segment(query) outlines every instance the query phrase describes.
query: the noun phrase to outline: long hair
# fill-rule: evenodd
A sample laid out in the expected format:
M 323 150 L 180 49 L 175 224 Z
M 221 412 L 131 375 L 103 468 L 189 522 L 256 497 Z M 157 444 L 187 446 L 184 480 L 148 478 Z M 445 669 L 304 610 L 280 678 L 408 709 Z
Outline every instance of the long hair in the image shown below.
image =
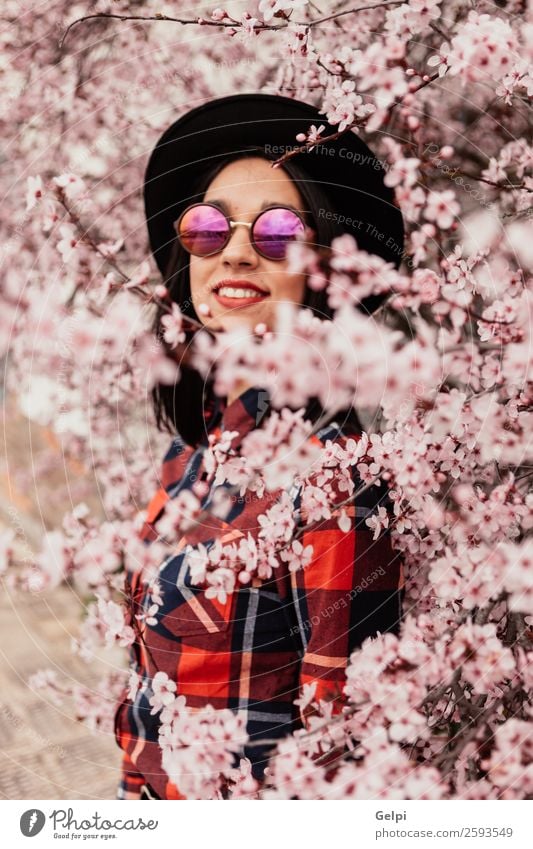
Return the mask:
M 180 362 L 180 378 L 175 385 L 156 384 L 151 391 L 157 429 L 179 435 L 184 442 L 196 447 L 206 435 L 206 409 L 213 408 L 214 396 L 212 381 L 206 380 L 195 370 L 187 365 L 185 361 Z M 320 246 L 329 246 L 334 238 L 347 231 L 335 221 L 335 215 L 327 216 L 324 211 L 333 209 L 330 199 L 320 185 L 314 181 L 300 165 L 288 160 L 282 167 L 296 184 L 305 202 L 310 218 L 309 223 L 315 232 L 316 243 Z M 176 237 L 173 243 L 164 279 L 172 300 L 178 304 L 183 314 L 199 322 L 199 318 L 192 303 L 189 275 L 189 256 Z M 210 183 L 225 166 L 236 159 L 258 157 L 270 160 L 276 158 L 268 155 L 260 148 L 250 147 L 217 160 L 216 164 L 206 171 L 196 185 L 195 195 L 187 199 L 188 203 L 201 201 Z M 303 306 L 308 308 L 322 320 L 331 320 L 334 314 L 327 302 L 326 290 L 314 291 L 305 284 Z M 343 430 L 353 432 L 362 430 L 355 409 L 351 407 L 328 417 L 342 423 Z M 304 417 L 315 423 L 320 419 L 325 423 L 324 411 L 317 398 L 311 398 L 307 406 Z M 165 311 L 163 307 L 157 307 L 152 330 L 170 356 L 172 352 L 164 339 L 161 323 Z M 195 332 L 187 331 L 186 336 L 186 347 L 193 338 Z

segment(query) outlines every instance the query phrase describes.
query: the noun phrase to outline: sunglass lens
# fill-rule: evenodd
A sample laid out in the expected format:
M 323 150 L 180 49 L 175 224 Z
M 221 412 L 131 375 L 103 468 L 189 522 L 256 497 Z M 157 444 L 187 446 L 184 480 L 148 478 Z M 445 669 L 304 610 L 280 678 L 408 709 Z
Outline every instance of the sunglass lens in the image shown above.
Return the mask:
M 304 231 L 304 224 L 298 215 L 289 209 L 278 208 L 267 210 L 257 218 L 254 228 L 253 236 L 254 242 L 259 252 L 269 259 L 280 260 L 285 257 L 288 243 L 296 238 L 298 234 Z
M 187 251 L 194 255 L 201 256 L 207 256 L 221 250 L 226 242 L 229 230 L 228 223 L 222 212 L 215 207 L 208 205 L 198 205 L 187 210 L 180 220 L 178 231 L 178 235 L 182 244 Z

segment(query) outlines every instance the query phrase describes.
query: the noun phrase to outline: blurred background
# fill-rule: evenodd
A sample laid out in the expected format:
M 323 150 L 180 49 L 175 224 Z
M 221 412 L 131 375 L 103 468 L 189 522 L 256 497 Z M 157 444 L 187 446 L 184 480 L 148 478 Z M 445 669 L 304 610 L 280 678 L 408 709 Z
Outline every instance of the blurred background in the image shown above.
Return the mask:
M 53 668 L 63 678 L 95 685 L 99 676 L 99 664 L 87 664 L 71 651 L 71 640 L 78 633 L 82 611 L 82 601 L 69 586 L 63 584 L 51 592 L 16 593 L 5 587 L 0 596 L 0 734 L 2 742 L 0 756 L 0 797 L 8 799 L 114 799 L 119 776 L 120 752 L 112 735 L 99 731 L 95 733 L 76 720 L 71 707 L 56 705 L 28 686 L 28 678 L 40 669 Z M 51 430 L 32 423 L 19 413 L 13 399 L 3 398 L 2 443 L 3 447 L 0 474 L 0 529 L 16 527 L 19 557 L 25 559 L 38 550 L 43 529 L 53 529 L 69 507 L 73 489 L 82 481 L 83 469 L 72 464 L 65 466 L 57 440 Z
M 3 0 L 0 18 L 0 125 L 4 142 L 0 151 L 0 184 L 4 205 L 0 220 L 0 357 L 2 361 L 2 450 L 0 460 L 0 530 L 13 531 L 16 559 L 31 566 L 42 546 L 44 533 L 61 528 L 62 518 L 81 502 L 89 506 L 92 518 L 112 522 L 128 518 L 151 498 L 154 475 L 169 441 L 156 432 L 151 414 L 118 365 L 101 369 L 80 355 L 80 340 L 90 320 L 85 293 L 96 300 L 110 266 L 80 241 L 72 254 L 61 254 L 57 240 L 66 234 L 49 231 L 55 213 L 59 225 L 69 220 L 62 208 L 28 202 L 28 180 L 42 178 L 44 186 L 59 175 L 77 174 L 86 182 L 91 202 L 82 217 L 97 243 L 124 240 L 118 263 L 131 275 L 150 257 L 142 201 L 142 182 L 147 156 L 163 129 L 181 113 L 211 97 L 235 92 L 267 89 L 280 68 L 269 32 L 258 42 L 194 26 L 183 27 L 163 22 L 92 20 L 73 29 L 61 47 L 60 40 L 71 21 L 98 12 L 151 15 L 164 12 L 194 19 L 201 13 L 209 14 L 217 4 L 196 4 L 175 0 L 167 10 L 156 0 L 116 0 L 111 4 L 97 0 L 53 0 L 48 4 Z M 125 668 L 125 652 L 107 650 L 99 663 L 87 663 L 71 649 L 90 600 L 65 583 L 44 592 L 14 592 L 5 579 L 0 594 L 0 798 L 114 799 L 122 755 L 111 733 L 92 729 L 76 720 L 76 706 L 68 699 L 61 705 L 27 682 L 39 670 L 53 670 L 61 682 L 86 685 L 97 703 L 101 676 Z M 257 3 L 239 0 L 225 5 L 239 16 Z M 119 422 L 117 396 L 122 392 Z

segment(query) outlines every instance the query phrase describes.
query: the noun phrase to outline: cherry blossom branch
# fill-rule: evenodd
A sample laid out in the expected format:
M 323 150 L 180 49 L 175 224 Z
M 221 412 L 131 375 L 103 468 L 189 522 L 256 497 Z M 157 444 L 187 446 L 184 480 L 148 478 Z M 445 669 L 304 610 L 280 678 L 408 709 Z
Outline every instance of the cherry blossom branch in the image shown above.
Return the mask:
M 317 724 L 312 730 L 306 731 L 298 736 L 298 741 L 303 740 L 308 740 L 315 737 L 322 730 L 327 730 L 332 727 L 345 722 L 360 710 L 368 701 L 356 705 L 350 705 L 343 708 L 343 712 L 331 717 L 329 717 L 322 722 Z M 462 667 L 459 667 L 454 673 L 453 678 L 423 699 L 421 703 L 417 706 L 421 710 L 423 706 L 437 703 L 450 688 L 454 688 L 459 681 L 461 676 Z M 272 739 L 268 739 L 255 742 L 246 743 L 250 746 L 270 745 L 274 746 L 278 744 L 280 740 Z M 516 685 L 515 691 L 520 691 L 522 685 Z M 475 728 L 475 734 L 480 729 L 477 724 Z M 478 719 L 482 712 L 475 717 Z
M 450 688 L 453 688 L 454 684 L 459 681 L 462 673 L 462 666 L 459 666 L 454 672 L 452 679 L 429 692 L 420 704 L 420 708 L 430 705 L 435 705 Z
M 487 622 L 491 613 L 501 602 L 506 600 L 509 594 L 505 591 L 498 595 L 496 599 L 495 599 L 484 607 L 480 608 L 476 614 L 474 620 L 476 624 L 483 625 Z
M 479 314 L 470 308 L 470 306 L 467 307 L 457 304 L 450 300 L 448 303 L 453 307 L 457 309 L 462 309 L 470 317 L 488 324 L 496 324 L 504 326 L 511 326 L 516 323 L 516 319 L 507 321 L 502 319 L 492 318 L 487 318 Z
M 450 34 L 448 34 L 442 29 L 433 21 L 429 21 L 429 25 L 433 31 L 443 38 L 446 42 L 450 42 Z
M 496 710 L 523 690 L 523 684 L 519 683 L 507 691 L 487 708 L 474 712 L 471 719 L 450 738 L 432 763 L 445 776 L 449 774 L 453 768 L 458 757 L 470 741 L 474 739 L 487 723 L 488 719 L 494 714 Z M 450 750 L 449 746 L 454 740 L 458 740 L 458 745 Z
M 140 621 L 137 616 L 137 610 L 141 609 L 133 595 L 131 586 L 132 585 L 126 572 L 125 589 L 124 595 L 126 598 L 130 613 L 131 627 L 132 627 L 139 642 L 145 650 L 147 655 L 155 670 L 159 672 L 159 667 L 155 661 L 151 652 L 144 638 L 141 628 Z
M 395 5 L 402 5 L 405 0 L 382 0 L 382 2 L 377 3 L 350 9 L 328 15 L 318 19 L 315 19 L 309 22 L 296 23 L 301 26 L 305 26 L 311 28 L 330 21 L 339 19 L 341 17 L 368 10 Z
M 500 216 L 502 220 L 525 218 L 526 217 L 528 218 L 532 216 L 533 212 L 533 206 L 530 206 L 522 210 L 519 210 L 515 212 L 510 212 L 504 213 Z
M 498 383 L 477 392 L 472 393 L 465 398 L 465 403 L 468 403 L 473 400 L 496 391 L 500 389 L 504 388 L 505 384 L 503 383 Z
M 162 21 L 173 22 L 184 25 L 209 26 L 219 28 L 234 28 L 243 26 L 241 22 L 237 21 L 217 21 L 201 18 L 190 19 L 178 18 L 157 13 L 154 15 L 145 16 L 139 15 L 124 15 L 109 13 L 99 13 L 80 17 L 69 24 L 58 43 L 60 48 L 62 48 L 71 29 L 77 25 L 86 21 L 96 19 L 114 19 L 122 21 Z M 287 24 L 277 25 L 270 25 L 262 23 L 254 29 L 269 30 L 274 30 L 286 28 Z
M 277 159 L 272 161 L 271 166 L 274 168 L 279 166 L 288 160 L 308 150 L 338 139 L 353 129 L 357 129 L 364 126 L 369 117 L 365 117 L 348 125 L 342 130 L 334 132 L 327 136 L 321 137 L 315 137 L 288 151 Z M 409 91 L 410 96 L 416 93 L 439 78 L 439 74 L 436 73 L 432 76 L 425 75 L 422 82 L 414 89 Z M 387 109 L 387 114 L 391 114 L 394 109 L 404 101 L 405 94 L 396 98 Z
M 94 19 L 114 19 L 124 21 L 164 21 L 177 23 L 183 25 L 209 26 L 217 28 L 245 29 L 245 24 L 241 21 L 232 18 L 228 15 L 229 20 L 216 20 L 200 17 L 192 19 L 178 18 L 158 13 L 146 16 L 138 15 L 123 15 L 111 13 L 98 13 L 80 17 L 69 24 L 58 43 L 61 50 L 71 29 L 78 24 Z M 286 15 L 284 22 L 274 25 L 261 22 L 254 23 L 254 31 L 273 31 L 286 29 L 290 24 L 311 29 L 344 16 L 378 8 L 403 4 L 405 0 L 383 0 L 381 2 L 339 12 L 309 21 L 294 21 Z
M 89 233 L 88 229 L 84 227 L 78 214 L 73 207 L 69 206 L 64 188 L 56 185 L 54 189 L 57 199 L 67 213 L 69 218 L 76 228 L 80 236 L 80 241 L 90 247 L 101 257 L 126 281 L 129 279 L 127 274 L 121 269 L 116 261 L 102 250 Z
M 319 723 L 311 730 L 307 730 L 298 736 L 298 741 L 303 740 L 307 740 L 314 737 L 323 729 L 327 729 L 333 725 L 337 725 L 351 718 L 361 707 L 361 705 L 351 705 L 343 708 L 343 712 L 327 718 L 323 722 Z M 246 743 L 247 747 L 251 747 L 269 745 L 278 745 L 280 741 L 275 739 L 263 739 L 259 741 L 251 741 Z
M 57 198 L 67 213 L 71 221 L 78 231 L 81 241 L 89 247 L 118 273 L 122 279 L 121 283 L 112 284 L 109 290 L 115 289 L 119 290 L 126 289 L 133 294 L 139 296 L 145 304 L 152 303 L 171 314 L 171 306 L 164 300 L 158 297 L 155 291 L 146 291 L 141 284 L 132 285 L 130 276 L 122 269 L 114 258 L 101 249 L 88 230 L 83 224 L 79 215 L 68 202 L 64 189 L 58 185 L 55 189 Z M 204 330 L 212 336 L 213 332 L 209 328 L 192 318 L 182 313 L 182 320 L 192 330 Z M 76 287 L 70 296 L 66 306 L 71 306 L 79 287 Z
M 349 496 L 341 502 L 331 502 L 328 506 L 332 507 L 336 510 L 351 503 L 357 497 L 362 494 L 373 486 L 380 480 L 380 476 L 376 475 L 370 482 L 362 485 Z M 321 528 L 326 519 L 320 519 L 305 525 L 300 525 L 295 531 L 291 539 L 297 539 L 307 531 Z M 211 515 L 208 508 L 204 508 L 195 518 L 194 528 L 200 525 L 203 518 L 207 518 Z M 227 487 L 226 492 L 231 495 L 240 493 L 242 484 L 235 484 Z M 289 545 L 282 543 L 277 546 L 273 546 L 272 553 L 276 554 L 286 551 Z M 173 543 L 169 540 L 159 535 L 158 540 L 165 545 L 172 547 Z M 156 533 L 158 532 L 153 523 L 148 526 Z
M 462 704 L 469 718 L 466 724 L 447 740 L 436 759 L 432 764 L 440 768 L 446 767 L 443 774 L 447 774 L 453 767 L 458 757 L 470 740 L 474 738 L 486 723 L 487 719 L 509 698 L 513 699 L 516 694 L 520 693 L 523 689 L 523 683 L 517 684 L 492 703 L 490 707 L 483 710 L 482 705 L 486 698 L 485 694 L 481 695 L 476 704 L 467 702 L 464 691 L 459 685 L 462 673 L 462 665 L 455 670 L 451 680 L 433 689 L 419 704 L 417 709 L 421 710 L 425 707 L 436 705 L 445 694 L 450 690 L 450 697 L 454 695 L 456 699 L 455 706 Z M 329 717 L 310 731 L 305 732 L 298 736 L 298 740 L 307 740 L 315 737 L 321 730 L 325 730 L 343 723 L 360 710 L 368 701 L 362 704 L 343 707 L 343 712 L 333 717 Z M 263 740 L 249 745 L 277 745 L 279 740 Z M 448 747 L 455 739 L 459 744 L 450 752 Z M 442 717 L 433 727 L 435 729 L 443 721 Z M 471 727 L 464 737 L 461 736 L 470 725 Z M 455 628 L 449 627 L 446 632 L 451 633 Z M 411 749 L 416 745 L 416 740 Z
M 533 188 L 529 187 L 525 183 L 513 184 L 505 184 L 485 178 L 481 176 L 472 174 L 460 169 L 454 169 L 451 173 L 446 175 L 452 179 L 457 174 L 464 176 L 475 181 L 484 183 L 500 190 L 521 190 L 531 192 L 533 192 Z

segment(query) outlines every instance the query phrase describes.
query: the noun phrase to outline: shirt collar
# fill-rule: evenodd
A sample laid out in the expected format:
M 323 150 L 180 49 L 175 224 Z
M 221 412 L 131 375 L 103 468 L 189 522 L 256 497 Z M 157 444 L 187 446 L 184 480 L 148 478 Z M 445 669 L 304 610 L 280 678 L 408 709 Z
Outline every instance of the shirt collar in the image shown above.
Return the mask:
M 238 435 L 237 443 L 241 441 L 248 432 L 260 425 L 263 418 L 268 412 L 270 407 L 270 397 L 268 391 L 263 388 L 254 386 L 246 389 L 228 405 L 224 399 L 219 399 L 219 415 L 213 416 L 213 427 L 218 427 L 222 431 L 236 431 Z M 234 447 L 235 442 L 231 442 Z

